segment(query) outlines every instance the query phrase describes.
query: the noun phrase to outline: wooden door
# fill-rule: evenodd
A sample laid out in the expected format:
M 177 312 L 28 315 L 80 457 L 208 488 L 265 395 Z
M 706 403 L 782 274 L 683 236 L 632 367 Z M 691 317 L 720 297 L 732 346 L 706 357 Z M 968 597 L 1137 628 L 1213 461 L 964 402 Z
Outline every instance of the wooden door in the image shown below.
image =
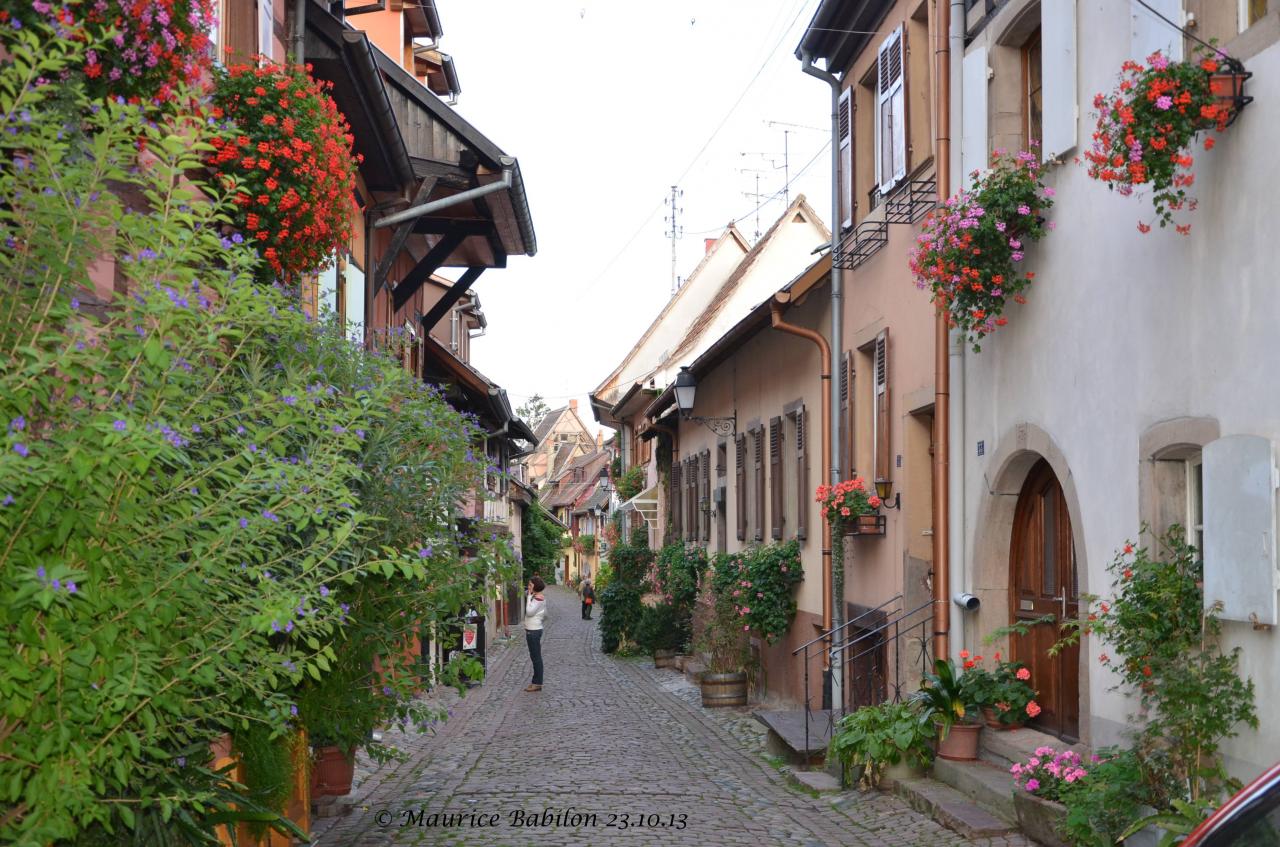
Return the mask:
M 1073 742 L 1079 739 L 1079 646 L 1068 647 L 1052 657 L 1047 650 L 1059 639 L 1059 620 L 1078 618 L 1078 579 L 1070 518 L 1060 484 L 1047 462 L 1041 460 L 1032 470 L 1020 493 L 1015 513 L 1011 551 L 1011 615 L 1014 622 L 1047 619 L 1033 626 L 1026 636 L 1012 636 L 1012 659 L 1024 663 L 1031 671 L 1031 681 L 1041 713 L 1029 723 L 1044 731 Z

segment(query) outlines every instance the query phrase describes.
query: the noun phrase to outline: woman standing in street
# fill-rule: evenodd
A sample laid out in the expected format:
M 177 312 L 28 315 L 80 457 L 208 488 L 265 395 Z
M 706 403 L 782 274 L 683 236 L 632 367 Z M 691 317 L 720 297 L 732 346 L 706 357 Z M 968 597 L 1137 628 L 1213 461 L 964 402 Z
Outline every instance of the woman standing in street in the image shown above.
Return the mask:
M 591 620 L 591 613 L 595 600 L 595 595 L 594 588 L 589 578 L 584 580 L 581 587 L 582 609 L 582 618 L 585 620 Z
M 526 631 L 526 639 L 533 668 L 533 682 L 524 689 L 528 693 L 542 690 L 543 674 L 543 667 L 541 651 L 541 640 L 546 612 L 546 602 L 543 593 L 545 582 L 535 574 L 530 581 L 527 591 L 524 626 Z

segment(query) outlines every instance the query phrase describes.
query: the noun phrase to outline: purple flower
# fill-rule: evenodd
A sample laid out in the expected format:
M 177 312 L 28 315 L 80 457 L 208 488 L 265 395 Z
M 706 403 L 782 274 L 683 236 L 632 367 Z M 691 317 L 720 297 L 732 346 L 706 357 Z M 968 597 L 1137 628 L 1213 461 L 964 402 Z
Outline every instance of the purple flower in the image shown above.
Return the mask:
M 340 603 L 341 610 L 344 614 L 348 613 L 350 608 L 348 603 Z
M 296 705 L 290 705 L 290 715 L 296 717 L 298 714 L 298 709 Z
M 186 763 L 186 757 L 182 756 L 176 757 L 176 764 L 180 767 L 185 767 Z
M 76 583 L 73 581 L 68 581 L 66 584 L 66 588 L 69 593 L 73 594 L 77 593 L 78 589 Z
M 1030 214 L 1030 207 L 1025 204 L 1020 204 L 1017 209 L 1018 213 L 1022 215 L 1026 215 Z
M 330 592 L 326 585 L 321 585 L 319 591 L 321 596 L 327 596 Z
M 995 225 L 997 231 L 1002 232 L 1006 231 L 1007 225 L 1005 222 L 997 222 Z
M 295 405 L 297 401 L 296 397 L 292 395 L 287 395 L 282 398 L 285 404 L 291 406 Z
M 432 555 L 433 548 L 430 546 L 419 550 L 419 554 L 420 558 L 426 559 Z
M 269 521 L 278 522 L 279 518 L 272 512 L 268 510 L 262 510 L 262 517 Z
M 292 632 L 294 628 L 294 622 L 291 620 L 286 623 L 285 630 L 287 632 Z
M 271 624 L 272 631 L 277 633 L 281 631 L 281 627 L 278 621 L 273 620 Z
M 14 444 L 13 450 L 21 456 L 25 458 L 29 455 L 29 451 L 25 444 L 19 442 Z
M 125 431 L 128 425 L 126 421 L 122 419 L 117 419 L 119 420 L 114 421 L 113 426 L 116 431 Z
M 1040 786 L 1039 781 L 1033 778 L 1027 781 L 1025 785 L 1025 790 L 1029 792 L 1033 792 L 1037 790 Z
M 43 582 L 46 578 L 47 572 L 44 566 L 38 566 L 36 573 L 37 577 Z
M 10 422 L 10 429 L 14 431 L 21 431 L 25 429 L 26 425 L 25 416 L 20 415 Z
M 250 522 L 245 518 L 241 518 L 239 521 L 240 528 L 243 529 L 247 528 Z
M 332 427 L 332 431 L 340 434 L 345 432 L 344 428 L 339 425 L 335 424 Z
M 51 581 L 51 585 L 53 589 L 58 590 L 62 589 L 61 580 L 55 578 Z
M 80 307 L 80 301 L 76 298 L 72 298 L 70 305 L 73 310 L 78 310 Z
M 1156 108 L 1163 110 L 1169 110 L 1173 104 L 1172 98 L 1166 94 L 1162 96 L 1158 97 L 1155 103 Z
M 385 696 L 392 696 L 393 692 L 389 686 L 383 686 L 382 690 Z
M 250 452 L 255 453 L 259 450 L 256 444 L 250 443 L 249 448 Z
M 6 494 L 3 500 L 4 501 L 0 501 L 0 505 L 5 506 L 11 505 L 15 502 L 14 497 L 10 494 Z

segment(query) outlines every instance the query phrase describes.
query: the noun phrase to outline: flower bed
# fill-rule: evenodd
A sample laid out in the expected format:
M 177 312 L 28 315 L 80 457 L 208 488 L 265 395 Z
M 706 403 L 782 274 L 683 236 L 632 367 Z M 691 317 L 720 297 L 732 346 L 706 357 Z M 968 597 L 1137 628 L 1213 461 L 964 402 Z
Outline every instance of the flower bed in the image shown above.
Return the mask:
M 236 128 L 229 139 L 215 139 L 208 162 L 234 196 L 237 228 L 259 249 L 271 272 L 289 283 L 326 267 L 336 249 L 350 241 L 358 155 L 352 153 L 353 141 L 346 122 L 325 90 L 331 85 L 311 79 L 307 68 L 269 63 L 261 67 L 241 64 L 219 72 L 214 90 L 213 118 L 229 120 Z
M 1035 275 L 1017 268 L 1025 258 L 1025 246 L 1040 239 L 1053 224 L 1044 222 L 1041 214 L 1052 206 L 1053 190 L 1042 185 L 1038 156 L 1026 151 L 1010 156 L 997 149 L 987 173 L 973 172 L 974 186 L 949 198 L 941 209 L 931 212 L 908 260 L 918 288 L 931 290 L 933 302 L 948 311 L 950 326 L 964 331 L 975 352 L 980 351 L 980 340 L 1008 322 L 1003 313 L 1009 299 L 1025 304 L 1023 293 Z
M 1188 198 L 1187 189 L 1194 183 L 1193 158 L 1188 151 L 1195 134 L 1214 127 L 1221 133 L 1231 115 L 1230 109 L 1217 101 L 1211 87 L 1211 76 L 1221 68 L 1220 58 L 1209 56 L 1186 62 L 1172 62 L 1159 51 L 1148 57 L 1145 64 L 1130 60 L 1123 63 L 1120 82 L 1110 95 L 1097 94 L 1093 100 L 1098 117 L 1091 150 L 1085 152 L 1089 176 L 1126 196 L 1142 186 L 1150 186 L 1156 217 L 1161 228 L 1173 224 L 1178 234 L 1189 234 L 1190 224 L 1175 224 L 1174 213 L 1195 208 L 1195 200 Z M 1211 136 L 1204 139 L 1204 150 L 1212 149 L 1216 140 Z M 1140 221 L 1137 228 L 1145 234 L 1152 226 Z

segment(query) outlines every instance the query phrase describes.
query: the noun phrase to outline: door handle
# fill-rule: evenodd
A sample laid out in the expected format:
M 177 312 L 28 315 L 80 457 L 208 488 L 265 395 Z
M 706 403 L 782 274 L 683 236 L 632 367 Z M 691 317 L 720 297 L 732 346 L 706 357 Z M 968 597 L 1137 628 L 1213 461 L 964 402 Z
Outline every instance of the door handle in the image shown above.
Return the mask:
M 1051 599 L 1054 601 L 1058 601 L 1061 605 L 1061 613 L 1060 622 L 1065 621 L 1067 614 L 1066 605 L 1067 607 L 1067 596 L 1064 591 L 1062 595 Z

